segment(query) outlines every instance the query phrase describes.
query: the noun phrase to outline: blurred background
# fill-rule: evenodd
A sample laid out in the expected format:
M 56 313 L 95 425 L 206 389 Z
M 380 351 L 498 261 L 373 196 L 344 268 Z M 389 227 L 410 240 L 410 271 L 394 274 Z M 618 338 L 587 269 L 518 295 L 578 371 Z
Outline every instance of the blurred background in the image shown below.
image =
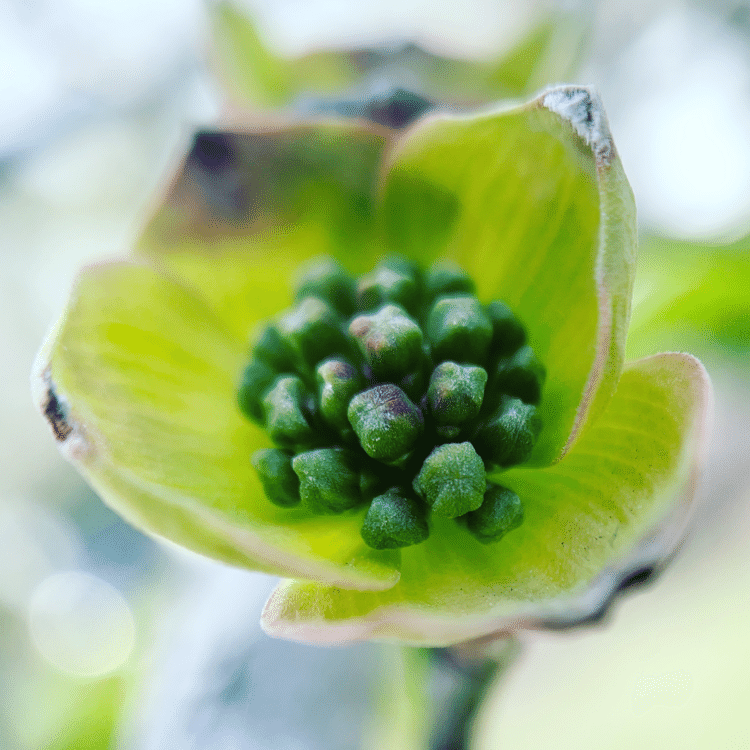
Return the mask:
M 5 355 L 0 361 L 2 445 L 0 461 L 0 748 L 11 750 L 128 749 L 223 750 L 375 747 L 370 730 L 382 667 L 394 654 L 376 645 L 328 651 L 267 639 L 257 624 L 262 603 L 273 582 L 268 577 L 227 568 L 140 535 L 110 512 L 59 455 L 28 394 L 30 365 L 45 334 L 60 312 L 77 268 L 89 261 L 125 254 L 195 130 L 237 110 L 308 110 L 338 97 L 352 104 L 397 85 L 459 106 L 528 95 L 554 82 L 594 83 L 602 94 L 614 136 L 639 206 L 642 247 L 629 348 L 631 358 L 660 350 L 690 350 L 706 362 L 716 387 L 716 421 L 693 530 L 678 557 L 656 583 L 620 601 L 604 624 L 565 633 L 531 634 L 509 676 L 493 688 L 478 717 L 475 743 L 480 748 L 750 748 L 750 547 L 750 6 L 747 0 L 553 2 L 474 0 L 442 6 L 423 0 L 383 0 L 378 4 L 323 0 L 248 0 L 218 5 L 192 0 L 0 0 L 0 338 Z M 377 48 L 354 70 L 347 49 Z M 438 698 L 450 695 L 451 684 L 432 686 Z

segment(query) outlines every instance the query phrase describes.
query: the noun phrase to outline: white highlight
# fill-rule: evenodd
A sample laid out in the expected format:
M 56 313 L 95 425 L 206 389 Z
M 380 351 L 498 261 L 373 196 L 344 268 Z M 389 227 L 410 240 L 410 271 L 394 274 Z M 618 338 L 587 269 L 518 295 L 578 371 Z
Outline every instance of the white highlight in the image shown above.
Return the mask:
M 641 223 L 663 234 L 715 242 L 745 234 L 750 224 L 750 103 L 750 66 L 747 53 L 747 42 L 740 32 L 720 23 L 716 17 L 691 7 L 674 7 L 649 26 L 619 60 L 616 75 L 605 94 L 617 134 L 618 150 L 638 200 Z
M 81 571 L 58 572 L 46 578 L 35 590 L 29 605 L 29 628 L 32 639 L 42 656 L 55 667 L 70 674 L 83 677 L 98 677 L 117 669 L 127 660 L 133 648 L 135 636 L 135 624 L 130 608 L 120 593 L 100 578 Z

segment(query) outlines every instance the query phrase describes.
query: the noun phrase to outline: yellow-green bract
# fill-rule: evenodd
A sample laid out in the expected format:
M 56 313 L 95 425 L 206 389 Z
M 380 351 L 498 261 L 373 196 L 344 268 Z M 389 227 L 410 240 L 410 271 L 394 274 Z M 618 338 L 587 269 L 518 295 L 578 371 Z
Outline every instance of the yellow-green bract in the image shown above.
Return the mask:
M 276 588 L 262 617 L 271 634 L 313 642 L 340 642 L 370 638 L 440 646 L 546 621 L 584 617 L 601 606 L 631 570 L 660 559 L 678 540 L 694 485 L 709 409 L 709 384 L 702 366 L 687 354 L 665 354 L 623 364 L 636 250 L 635 207 L 597 95 L 583 87 L 559 87 L 522 106 L 499 107 L 471 115 L 430 115 L 399 133 L 359 121 L 321 120 L 201 136 L 149 226 L 134 259 L 91 267 L 81 273 L 64 314 L 41 351 L 36 374 L 37 398 L 64 451 L 103 498 L 137 527 L 223 561 L 292 578 Z M 282 508 L 269 502 L 248 457 L 271 444 L 266 433 L 243 418 L 235 404 L 236 382 L 246 361 L 249 331 L 290 304 L 290 275 L 312 256 L 331 255 L 353 273 L 363 273 L 394 251 L 425 266 L 444 257 L 472 274 L 481 301 L 503 300 L 527 328 L 529 344 L 548 370 L 539 410 L 543 428 L 528 464 L 490 477 L 523 499 L 524 523 L 496 544 L 481 544 L 451 520 L 434 516 L 429 540 L 401 551 L 369 548 L 359 534 L 364 508 L 333 516 L 312 515 L 304 507 Z

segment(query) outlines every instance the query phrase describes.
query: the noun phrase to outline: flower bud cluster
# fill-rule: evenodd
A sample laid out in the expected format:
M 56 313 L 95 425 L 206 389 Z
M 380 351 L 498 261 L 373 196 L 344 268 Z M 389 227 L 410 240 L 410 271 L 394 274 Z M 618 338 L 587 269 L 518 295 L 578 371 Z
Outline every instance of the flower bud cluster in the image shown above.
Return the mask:
M 314 513 L 335 514 L 369 505 L 360 531 L 366 544 L 377 549 L 404 547 L 427 540 L 431 515 L 456 519 L 481 543 L 495 542 L 522 522 L 523 508 L 517 494 L 487 479 L 487 473 L 526 462 L 542 429 L 537 409 L 546 371 L 526 342 L 525 329 L 503 302 L 480 303 L 471 278 L 458 267 L 439 263 L 425 271 L 403 258 L 389 258 L 355 281 L 333 260 L 323 260 L 310 269 L 297 286 L 295 306 L 263 329 L 257 337 L 238 390 L 238 403 L 247 417 L 265 428 L 275 447 L 256 452 L 251 459 L 269 500 L 282 508 L 302 504 Z

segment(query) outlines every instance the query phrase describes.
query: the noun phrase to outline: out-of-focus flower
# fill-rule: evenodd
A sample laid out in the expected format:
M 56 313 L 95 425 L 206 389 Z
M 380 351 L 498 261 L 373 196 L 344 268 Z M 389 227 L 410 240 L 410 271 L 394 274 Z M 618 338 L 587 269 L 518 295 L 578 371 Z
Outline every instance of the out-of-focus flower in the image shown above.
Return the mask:
M 65 313 L 42 350 L 38 365 L 38 401 L 65 453 L 107 502 L 145 530 L 226 562 L 293 578 L 273 592 L 262 618 L 268 633 L 321 643 L 373 638 L 440 646 L 548 621 L 565 622 L 595 615 L 621 585 L 668 552 L 679 537 L 692 492 L 707 418 L 710 385 L 701 364 L 687 354 L 661 354 L 624 365 L 636 240 L 633 200 L 597 96 L 585 87 L 559 87 L 520 107 L 491 109 L 475 115 L 431 115 L 400 132 L 360 121 L 319 120 L 237 132 L 202 133 L 145 233 L 138 258 L 84 269 Z M 290 279 L 301 264 L 322 254 L 335 258 L 349 273 L 363 274 L 392 252 L 416 269 L 447 259 L 469 273 L 482 305 L 501 299 L 523 323 L 528 343 L 546 369 L 543 392 L 531 396 L 543 428 L 524 464 L 499 459 L 468 426 L 438 439 L 483 457 L 490 487 L 500 486 L 523 502 L 524 522 L 501 540 L 485 544 L 450 517 L 465 514 L 465 507 L 440 515 L 426 485 L 464 481 L 463 466 L 432 481 L 421 471 L 414 481 L 430 536 L 402 549 L 378 549 L 359 534 L 371 498 L 360 484 L 361 498 L 337 514 L 318 514 L 309 499 L 288 509 L 269 502 L 249 455 L 272 446 L 267 430 L 246 420 L 235 404 L 238 379 L 246 365 L 248 333 L 291 303 Z M 389 453 L 381 456 L 361 435 L 353 405 L 347 415 L 367 455 L 383 461 L 382 473 L 411 470 Z M 369 359 L 366 388 L 387 379 Z M 270 429 L 276 394 L 256 416 Z M 497 383 L 498 352 L 491 349 L 483 361 Z M 435 357 L 438 350 L 431 313 L 425 331 Z M 434 404 L 417 400 L 414 409 L 436 419 Z M 288 435 L 270 430 L 287 461 Z M 285 378 L 283 399 L 296 402 L 290 376 Z M 303 359 L 309 356 L 289 323 Z M 306 473 L 294 463 L 294 471 L 304 486 Z
M 397 122 L 417 101 L 451 103 L 456 106 L 469 107 L 503 98 L 523 97 L 551 83 L 571 78 L 579 66 L 588 42 L 590 29 L 587 19 L 572 9 L 553 9 L 541 4 L 523 9 L 528 17 L 524 30 L 514 35 L 510 46 L 498 55 L 487 59 L 464 59 L 445 53 L 444 44 L 430 50 L 412 42 L 348 49 L 317 50 L 298 57 L 286 58 L 269 49 L 251 18 L 229 1 L 225 0 L 211 7 L 212 43 L 210 60 L 234 107 L 286 107 L 292 102 L 311 111 L 327 109 L 351 116 L 355 113 L 378 122 Z M 393 89 L 409 94 L 408 100 L 391 104 L 390 112 L 383 105 Z

